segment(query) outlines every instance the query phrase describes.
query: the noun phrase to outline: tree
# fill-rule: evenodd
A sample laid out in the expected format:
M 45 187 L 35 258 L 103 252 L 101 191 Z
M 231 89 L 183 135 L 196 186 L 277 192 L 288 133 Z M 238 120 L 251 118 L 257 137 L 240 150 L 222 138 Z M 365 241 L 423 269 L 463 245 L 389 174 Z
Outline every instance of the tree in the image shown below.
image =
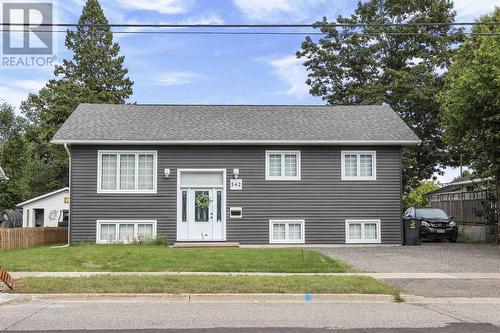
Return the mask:
M 297 58 L 302 58 L 309 73 L 306 83 L 310 86 L 310 93 L 315 96 L 320 96 L 329 104 L 347 105 L 354 104 L 388 104 L 399 114 L 409 127 L 413 129 L 423 142 L 418 146 L 408 147 L 403 150 L 403 181 L 405 194 L 422 180 L 431 178 L 432 174 L 437 171 L 440 164 L 446 164 L 447 156 L 438 120 L 439 106 L 435 96 L 443 87 L 443 79 L 439 73 L 449 65 L 453 52 L 453 46 L 461 37 L 460 31 L 448 25 L 421 26 L 375 26 L 375 24 L 424 23 L 439 22 L 451 24 L 454 20 L 455 15 L 452 0 L 420 0 L 410 1 L 400 0 L 384 1 L 380 11 L 379 0 L 371 0 L 360 4 L 350 17 L 338 17 L 337 22 L 344 24 L 372 24 L 364 27 L 349 26 L 344 29 L 337 29 L 328 22 L 326 18 L 314 25 L 327 35 L 316 42 L 310 37 L 306 38 L 297 54 Z
M 65 80 L 70 80 L 85 87 L 92 95 L 88 97 L 90 102 L 99 103 L 124 103 L 132 93 L 133 82 L 127 77 L 128 70 L 123 67 L 124 56 L 119 56 L 120 47 L 117 43 L 113 43 L 113 35 L 98 0 L 88 0 L 78 21 L 77 31 L 68 31 L 65 42 L 66 47 L 73 52 L 73 60 L 64 60 L 62 66 L 55 66 L 55 76 L 62 76 Z
M 123 103 L 131 96 L 133 83 L 127 76 L 128 71 L 123 67 L 124 57 L 119 55 L 120 48 L 118 44 L 113 42 L 113 35 L 98 0 L 87 0 L 78 23 L 77 31 L 68 31 L 65 42 L 66 47 L 73 53 L 72 59 L 63 61 L 62 65 L 56 66 L 54 72 L 56 79 L 52 79 L 36 94 L 30 94 L 27 100 L 22 103 L 21 110 L 32 125 L 27 133 L 27 137 L 38 146 L 34 156 L 39 162 L 39 167 L 43 169 L 35 183 L 42 193 L 66 186 L 68 182 L 68 163 L 66 153 L 62 147 L 49 144 L 52 137 L 73 111 L 81 103 Z
M 23 118 L 15 115 L 13 107 L 6 103 L 0 104 L 0 164 L 5 172 L 9 177 L 9 181 L 4 182 L 0 182 L 0 213 L 15 206 L 18 203 L 26 199 L 30 194 L 29 180 L 30 178 L 30 157 L 32 150 L 24 134 L 26 123 Z
M 442 108 L 441 120 L 445 130 L 444 135 L 446 141 L 463 155 L 464 161 L 472 167 L 478 178 L 493 179 L 489 187 L 489 197 L 492 203 L 496 203 L 496 211 L 484 212 L 491 222 L 497 225 L 497 240 L 500 241 L 500 224 L 498 210 L 500 206 L 500 63 L 500 37 L 493 35 L 474 35 L 467 38 L 460 47 L 446 76 L 446 83 L 439 97 Z M 482 25 L 473 27 L 473 32 L 487 34 L 500 33 L 500 27 L 496 25 Z M 480 19 L 481 22 L 500 22 L 500 8 L 497 7 L 493 13 Z M 484 207 L 492 207 L 491 204 Z
M 428 205 L 428 201 L 426 195 L 431 192 L 436 191 L 439 187 L 437 184 L 431 181 L 424 181 L 416 187 L 412 189 L 404 199 L 404 208 L 419 206 L 417 207 L 424 207 Z

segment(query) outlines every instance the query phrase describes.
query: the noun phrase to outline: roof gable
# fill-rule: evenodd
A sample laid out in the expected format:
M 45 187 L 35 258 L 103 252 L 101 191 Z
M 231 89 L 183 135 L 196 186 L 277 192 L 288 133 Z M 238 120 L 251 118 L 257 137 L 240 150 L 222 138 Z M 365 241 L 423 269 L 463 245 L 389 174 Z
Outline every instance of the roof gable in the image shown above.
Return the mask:
M 294 143 L 313 144 L 414 144 L 419 142 L 418 138 L 389 106 L 330 106 L 268 105 L 121 105 L 99 104 L 81 104 L 66 121 L 53 138 L 53 142 L 75 144 L 79 143 L 148 144 L 286 144 Z
M 44 194 L 34 198 L 28 200 L 23 202 L 16 205 L 16 207 L 21 207 L 34 202 L 47 198 L 66 191 L 69 193 L 69 188 L 67 187 L 65 187 L 49 193 Z

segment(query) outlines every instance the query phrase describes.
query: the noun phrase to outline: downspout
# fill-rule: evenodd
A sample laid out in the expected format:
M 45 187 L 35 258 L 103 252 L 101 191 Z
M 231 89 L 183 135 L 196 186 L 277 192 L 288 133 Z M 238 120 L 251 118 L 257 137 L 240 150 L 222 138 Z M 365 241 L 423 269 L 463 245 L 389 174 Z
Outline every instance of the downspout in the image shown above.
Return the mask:
M 68 148 L 67 143 L 64 143 L 64 147 L 68 156 L 69 172 L 69 179 L 68 186 L 70 195 L 70 199 L 69 208 L 70 206 L 68 217 L 68 241 L 66 245 L 58 246 L 54 246 L 50 248 L 61 248 L 68 247 L 70 244 L 70 240 L 71 220 L 71 153 L 69 149 Z
M 71 220 L 71 205 L 72 201 L 71 194 L 71 183 L 72 171 L 71 173 L 72 168 L 71 153 L 68 147 L 67 143 L 64 143 L 64 147 L 67 153 L 68 157 L 68 167 L 69 165 L 68 172 L 69 176 L 68 181 L 68 185 L 70 197 L 69 207 L 68 222 L 68 242 L 67 246 L 71 245 L 70 244 L 70 240 Z

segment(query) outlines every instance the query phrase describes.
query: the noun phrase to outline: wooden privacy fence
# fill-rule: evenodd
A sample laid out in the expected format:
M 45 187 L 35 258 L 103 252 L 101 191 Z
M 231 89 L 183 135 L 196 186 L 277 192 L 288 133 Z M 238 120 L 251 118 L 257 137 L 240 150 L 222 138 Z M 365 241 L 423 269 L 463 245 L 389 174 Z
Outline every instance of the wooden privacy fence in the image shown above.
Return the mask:
M 63 244 L 67 242 L 68 238 L 68 228 L 55 228 L 45 227 L 43 228 L 22 228 L 4 229 L 0 228 L 0 250 L 7 250 L 19 248 L 29 248 L 46 245 L 57 244 Z
M 454 193 L 441 193 L 428 195 L 430 206 L 444 210 L 449 216 L 453 216 L 457 220 L 466 223 L 482 223 L 486 222 L 484 217 L 480 217 L 476 215 L 476 211 L 483 209 L 487 198 L 487 192 L 483 190 L 479 191 Z

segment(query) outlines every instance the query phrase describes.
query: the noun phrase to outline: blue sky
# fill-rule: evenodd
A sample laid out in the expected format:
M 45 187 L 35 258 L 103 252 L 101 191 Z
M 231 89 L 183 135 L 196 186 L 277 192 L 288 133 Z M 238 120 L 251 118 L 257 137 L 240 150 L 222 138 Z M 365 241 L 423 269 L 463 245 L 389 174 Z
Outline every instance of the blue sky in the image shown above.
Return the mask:
M 305 70 L 293 55 L 300 47 L 303 36 L 220 36 L 128 34 L 114 36 L 121 46 L 121 54 L 126 56 L 125 65 L 129 70 L 129 76 L 134 82 L 134 94 L 128 101 L 142 103 L 263 104 L 322 104 L 321 100 L 309 95 L 305 83 Z M 325 16 L 332 20 L 339 15 L 350 15 L 358 1 L 346 0 L 100 0 L 106 15 L 111 23 L 294 23 L 311 23 Z M 35 92 L 44 85 L 47 80 L 53 77 L 51 69 L 0 69 L 0 100 L 6 101 L 17 107 L 29 92 Z M 500 6 L 500 0 L 456 0 L 455 4 L 457 12 L 457 21 L 471 21 L 480 15 L 493 11 L 495 4 Z M 84 5 L 84 0 L 54 0 L 58 22 L 76 22 Z M 59 33 L 56 40 L 56 55 L 59 60 L 70 55 L 64 47 L 64 34 Z M 456 175 L 456 171 L 450 170 L 442 181 L 446 181 Z

